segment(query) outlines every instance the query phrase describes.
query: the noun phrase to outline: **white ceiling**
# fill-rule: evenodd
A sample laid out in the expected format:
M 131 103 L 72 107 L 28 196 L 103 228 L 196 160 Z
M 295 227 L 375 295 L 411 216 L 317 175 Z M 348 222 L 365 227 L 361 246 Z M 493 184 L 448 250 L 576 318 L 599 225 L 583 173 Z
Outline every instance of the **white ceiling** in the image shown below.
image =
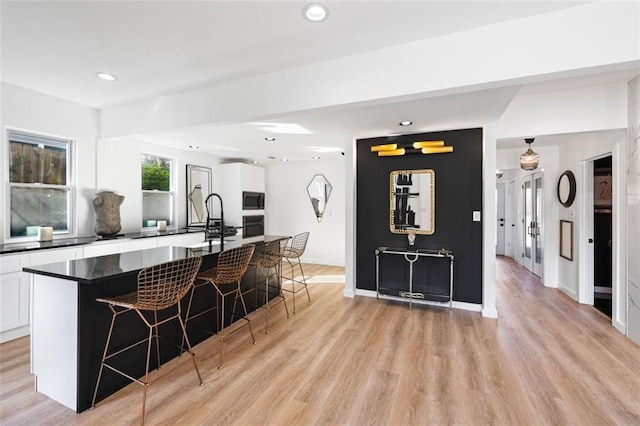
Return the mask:
M 302 17 L 302 7 L 309 2 L 287 1 L 19 1 L 1 2 L 1 78 L 5 82 L 96 108 L 118 105 L 151 96 L 170 93 L 317 62 L 553 11 L 586 3 L 577 1 L 325 1 L 330 10 L 329 20 L 320 24 L 307 22 Z M 499 117 L 521 87 L 512 86 L 464 94 L 374 105 L 358 105 L 276 117 L 256 123 L 241 123 L 193 128 L 140 136 L 148 141 L 186 149 L 190 144 L 221 156 L 264 160 L 268 156 L 307 159 L 321 148 L 342 151 L 346 139 L 464 127 Z M 116 82 L 105 82 L 94 76 L 98 72 L 108 72 L 118 77 Z M 397 121 L 411 119 L 417 124 L 404 130 L 397 126 Z M 545 91 L 544 82 L 522 90 Z M 263 139 L 273 133 L 277 140 L 268 144 Z

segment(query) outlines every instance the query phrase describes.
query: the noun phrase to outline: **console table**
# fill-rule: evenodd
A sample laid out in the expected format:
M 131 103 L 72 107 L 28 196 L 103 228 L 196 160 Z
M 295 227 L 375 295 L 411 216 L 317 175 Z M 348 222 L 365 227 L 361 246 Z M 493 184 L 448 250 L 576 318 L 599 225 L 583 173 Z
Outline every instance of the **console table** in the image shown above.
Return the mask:
M 393 296 L 408 299 L 410 309 L 412 309 L 412 303 L 413 299 L 448 302 L 450 308 L 452 307 L 454 278 L 454 252 L 444 249 L 435 250 L 429 249 L 419 249 L 379 247 L 375 250 L 376 260 L 376 297 Z M 449 262 L 447 275 L 448 281 L 447 292 L 430 290 L 429 287 L 435 287 L 430 283 L 426 272 L 421 282 L 422 286 L 421 291 L 416 291 L 414 281 L 414 264 L 421 259 L 440 259 Z M 398 272 L 397 269 L 405 269 L 407 264 L 401 265 L 396 264 L 396 270 L 390 272 L 394 273 L 393 280 L 386 277 L 381 280 L 381 275 L 384 271 L 384 265 L 381 267 L 381 259 L 391 255 L 395 259 L 403 259 L 408 265 L 408 279 L 397 279 L 398 275 L 402 275 L 402 271 Z M 439 283 L 441 291 L 444 283 Z

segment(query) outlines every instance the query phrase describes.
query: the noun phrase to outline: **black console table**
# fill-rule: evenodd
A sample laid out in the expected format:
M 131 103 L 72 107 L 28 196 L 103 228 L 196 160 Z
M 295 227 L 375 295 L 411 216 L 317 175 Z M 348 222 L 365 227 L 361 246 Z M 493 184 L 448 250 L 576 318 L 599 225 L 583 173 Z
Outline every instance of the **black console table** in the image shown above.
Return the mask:
M 438 250 L 402 248 L 379 247 L 375 250 L 376 260 L 376 297 L 393 296 L 408 299 L 410 310 L 413 300 L 428 300 L 442 302 L 448 302 L 451 309 L 453 300 L 454 266 L 454 257 L 453 252 L 445 249 Z M 414 283 L 414 264 L 422 259 L 441 259 L 449 262 L 446 274 L 449 283 L 442 282 L 443 274 L 441 270 L 439 274 L 431 274 L 428 270 L 435 265 L 421 265 L 420 273 L 417 279 L 418 283 Z

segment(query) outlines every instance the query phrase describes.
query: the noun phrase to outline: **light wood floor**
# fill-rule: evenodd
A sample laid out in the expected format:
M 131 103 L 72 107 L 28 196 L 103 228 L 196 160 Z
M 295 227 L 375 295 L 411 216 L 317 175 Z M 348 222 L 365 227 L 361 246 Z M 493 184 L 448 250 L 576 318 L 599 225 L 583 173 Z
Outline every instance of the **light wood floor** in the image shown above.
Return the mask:
M 580 424 L 640 424 L 640 348 L 614 329 L 607 318 L 591 307 L 578 304 L 556 289 L 544 288 L 536 278 L 506 258 L 497 258 L 497 294 L 498 320 L 483 319 L 479 313 L 435 307 L 419 307 L 409 312 L 407 305 L 364 297 L 342 298 L 343 284 L 322 284 L 318 276 L 344 274 L 340 268 L 307 265 L 306 271 L 317 283 L 310 286 L 312 304 L 297 298 L 297 314 L 287 319 L 281 304 L 270 313 L 271 334 L 264 335 L 264 314 L 260 311 L 252 315 L 258 342 L 253 347 L 242 331 L 229 338 L 224 370 L 217 370 L 217 338 L 209 339 L 194 348 L 206 385 L 200 388 L 188 358 L 175 359 L 160 371 L 164 375 L 148 389 L 147 424 L 267 424 L 290 425 L 325 424 Z M 28 337 L 0 345 L 0 424 L 136 424 L 139 420 L 141 386 L 133 384 L 100 403 L 95 410 L 78 414 L 33 391 L 29 372 Z

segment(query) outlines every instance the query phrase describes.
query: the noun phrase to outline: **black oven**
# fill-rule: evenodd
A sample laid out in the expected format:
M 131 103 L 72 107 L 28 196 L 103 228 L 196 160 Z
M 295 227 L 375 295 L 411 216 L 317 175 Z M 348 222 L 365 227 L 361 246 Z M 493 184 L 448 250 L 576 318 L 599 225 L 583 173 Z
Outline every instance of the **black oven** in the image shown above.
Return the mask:
M 264 215 L 254 215 L 250 216 L 243 216 L 243 225 L 242 238 L 249 238 L 264 235 Z
M 265 194 L 261 192 L 253 192 L 243 191 L 242 196 L 243 194 L 242 201 L 243 210 L 263 210 L 265 201 Z

